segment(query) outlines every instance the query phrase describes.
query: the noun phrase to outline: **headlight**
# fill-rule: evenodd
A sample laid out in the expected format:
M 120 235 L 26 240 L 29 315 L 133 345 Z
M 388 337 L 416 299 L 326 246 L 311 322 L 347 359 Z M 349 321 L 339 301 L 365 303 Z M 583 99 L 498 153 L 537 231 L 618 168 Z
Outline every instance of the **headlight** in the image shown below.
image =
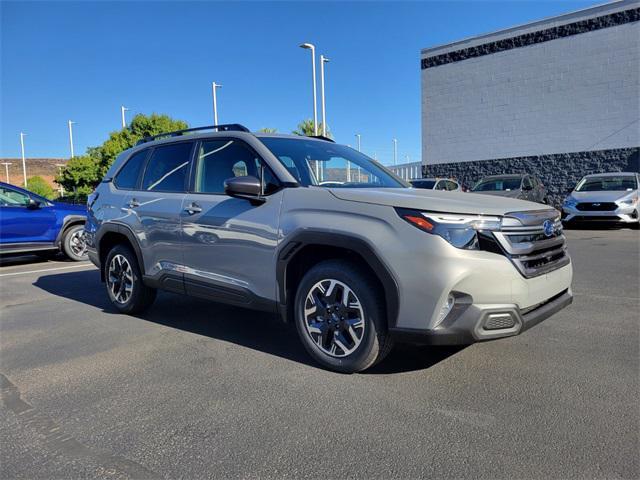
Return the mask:
M 627 198 L 616 201 L 617 204 L 624 207 L 635 206 L 638 202 L 638 197 L 631 197 Z
M 564 206 L 569 207 L 574 207 L 577 205 L 578 201 L 574 198 L 570 196 L 566 198 L 564 202 Z
M 479 249 L 477 231 L 490 230 L 500 230 L 502 221 L 500 217 L 495 216 L 454 214 L 427 212 L 405 209 L 397 209 L 398 214 L 409 223 L 418 228 L 430 234 L 438 235 L 457 248 L 475 250 Z

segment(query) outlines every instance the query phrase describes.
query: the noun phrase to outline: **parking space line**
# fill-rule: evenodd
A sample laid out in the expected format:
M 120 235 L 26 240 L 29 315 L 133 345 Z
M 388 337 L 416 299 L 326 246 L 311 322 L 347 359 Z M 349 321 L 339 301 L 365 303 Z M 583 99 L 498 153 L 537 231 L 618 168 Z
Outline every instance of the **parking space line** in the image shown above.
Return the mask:
M 0 274 L 0 277 L 12 276 L 19 275 L 37 273 L 69 269 L 85 267 L 91 267 L 95 268 L 94 264 L 81 264 L 79 265 L 74 265 L 70 266 L 60 267 L 45 269 L 34 270 L 19 272 L 14 272 L 10 273 Z

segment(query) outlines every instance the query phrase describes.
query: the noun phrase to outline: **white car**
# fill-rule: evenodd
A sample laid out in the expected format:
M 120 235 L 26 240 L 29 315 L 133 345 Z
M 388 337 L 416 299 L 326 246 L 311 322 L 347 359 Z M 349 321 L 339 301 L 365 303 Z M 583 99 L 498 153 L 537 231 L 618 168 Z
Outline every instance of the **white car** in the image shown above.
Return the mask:
M 629 224 L 637 228 L 640 224 L 638 187 L 640 183 L 640 174 L 631 172 L 614 172 L 588 175 L 582 178 L 575 188 L 565 199 L 562 210 L 562 215 L 564 223 L 591 221 L 601 221 Z
M 436 190 L 455 191 L 461 191 L 463 190 L 460 184 L 456 181 L 452 179 L 438 178 L 423 178 L 421 179 L 410 180 L 411 185 L 415 188 L 424 189 Z

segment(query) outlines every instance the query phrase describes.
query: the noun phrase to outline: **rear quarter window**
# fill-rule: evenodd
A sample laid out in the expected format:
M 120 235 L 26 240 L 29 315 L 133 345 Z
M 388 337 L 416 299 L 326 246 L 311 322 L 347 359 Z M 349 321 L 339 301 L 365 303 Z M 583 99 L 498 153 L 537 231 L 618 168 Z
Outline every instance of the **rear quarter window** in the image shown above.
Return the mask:
M 114 183 L 117 188 L 124 189 L 136 189 L 140 172 L 144 164 L 144 161 L 149 153 L 149 149 L 138 152 L 129 158 L 117 174 L 114 180 Z

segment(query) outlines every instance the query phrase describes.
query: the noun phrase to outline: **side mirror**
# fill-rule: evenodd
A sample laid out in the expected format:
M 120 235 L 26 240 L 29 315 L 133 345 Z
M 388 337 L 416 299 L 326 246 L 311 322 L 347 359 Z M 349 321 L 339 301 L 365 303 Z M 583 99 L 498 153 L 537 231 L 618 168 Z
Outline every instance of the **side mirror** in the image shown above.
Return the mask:
M 265 200 L 262 194 L 262 186 L 260 180 L 253 176 L 239 176 L 227 179 L 224 184 L 225 186 L 225 193 L 232 197 L 247 199 L 254 203 L 263 203 Z
M 38 209 L 40 206 L 40 202 L 31 198 L 30 198 L 27 205 L 27 208 L 31 210 Z

